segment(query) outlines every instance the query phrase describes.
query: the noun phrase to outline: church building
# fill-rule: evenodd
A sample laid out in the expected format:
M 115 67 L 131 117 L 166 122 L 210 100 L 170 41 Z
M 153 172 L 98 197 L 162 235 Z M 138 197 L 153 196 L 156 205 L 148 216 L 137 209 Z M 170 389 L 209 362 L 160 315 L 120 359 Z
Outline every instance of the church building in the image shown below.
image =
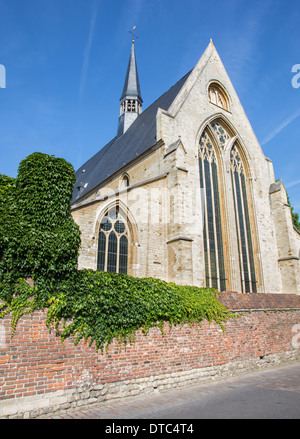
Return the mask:
M 78 267 L 127 274 L 138 277 L 152 277 L 179 284 L 212 287 L 222 291 L 234 291 L 242 293 L 279 293 L 300 294 L 300 234 L 293 225 L 286 192 L 282 182 L 275 180 L 272 161 L 264 155 L 215 47 L 211 41 L 195 67 L 146 109 L 142 110 L 142 98 L 133 39 L 124 86 L 120 101 L 120 113 L 115 137 L 77 170 L 72 205 L 72 216 L 81 229 L 81 244 Z

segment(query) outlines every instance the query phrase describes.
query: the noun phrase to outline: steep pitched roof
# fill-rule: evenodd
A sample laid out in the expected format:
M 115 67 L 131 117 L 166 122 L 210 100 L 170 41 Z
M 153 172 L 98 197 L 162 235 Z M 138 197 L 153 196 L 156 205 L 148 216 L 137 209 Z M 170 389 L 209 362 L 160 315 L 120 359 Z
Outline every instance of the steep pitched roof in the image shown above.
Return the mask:
M 83 165 L 79 168 L 75 174 L 77 180 L 74 189 L 72 204 L 79 202 L 85 196 L 107 179 L 156 144 L 156 117 L 158 109 L 168 110 L 174 100 L 189 76 L 191 72 L 189 72 L 144 111 L 137 118 L 122 136 L 114 138 Z
M 132 42 L 131 52 L 130 54 L 127 71 L 126 75 L 122 94 L 120 100 L 124 99 L 126 97 L 137 97 L 142 103 L 141 93 L 138 74 L 137 67 L 136 59 L 135 55 L 134 42 Z

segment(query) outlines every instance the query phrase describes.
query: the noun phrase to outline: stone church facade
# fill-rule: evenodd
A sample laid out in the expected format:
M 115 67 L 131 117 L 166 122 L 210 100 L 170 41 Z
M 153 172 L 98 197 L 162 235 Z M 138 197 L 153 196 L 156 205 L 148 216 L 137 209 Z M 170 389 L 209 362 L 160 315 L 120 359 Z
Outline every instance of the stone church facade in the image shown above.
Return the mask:
M 221 291 L 235 291 L 243 293 L 281 293 L 300 294 L 300 234 L 293 226 L 285 189 L 282 182 L 276 182 L 271 160 L 265 157 L 214 45 L 211 41 L 196 66 L 143 112 L 142 101 L 133 40 L 121 101 L 118 130 L 115 138 L 78 169 L 72 204 L 72 216 L 81 229 L 81 241 L 79 267 L 124 273 L 139 277 L 153 277 L 180 284 L 214 287 Z

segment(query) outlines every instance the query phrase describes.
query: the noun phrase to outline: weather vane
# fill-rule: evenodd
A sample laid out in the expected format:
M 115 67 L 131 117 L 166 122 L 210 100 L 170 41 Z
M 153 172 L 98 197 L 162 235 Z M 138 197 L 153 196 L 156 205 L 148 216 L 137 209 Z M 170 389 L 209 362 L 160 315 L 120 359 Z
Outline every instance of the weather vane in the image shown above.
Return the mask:
M 132 31 L 129 31 L 129 34 L 130 32 L 133 36 L 132 42 L 134 43 L 135 39 L 135 38 L 139 38 L 135 33 L 136 26 L 134 26 Z

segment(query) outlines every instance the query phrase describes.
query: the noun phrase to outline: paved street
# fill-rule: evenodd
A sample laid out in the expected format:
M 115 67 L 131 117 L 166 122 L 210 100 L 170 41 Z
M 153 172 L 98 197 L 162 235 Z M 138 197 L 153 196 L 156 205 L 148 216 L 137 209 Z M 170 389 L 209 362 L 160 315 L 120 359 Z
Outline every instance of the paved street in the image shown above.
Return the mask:
M 289 366 L 262 371 L 220 381 L 187 387 L 180 390 L 173 390 L 157 394 L 145 395 L 113 402 L 107 402 L 97 406 L 75 410 L 71 412 L 42 416 L 47 419 L 136 419 L 175 420 L 202 419 L 300 419 L 300 362 Z

